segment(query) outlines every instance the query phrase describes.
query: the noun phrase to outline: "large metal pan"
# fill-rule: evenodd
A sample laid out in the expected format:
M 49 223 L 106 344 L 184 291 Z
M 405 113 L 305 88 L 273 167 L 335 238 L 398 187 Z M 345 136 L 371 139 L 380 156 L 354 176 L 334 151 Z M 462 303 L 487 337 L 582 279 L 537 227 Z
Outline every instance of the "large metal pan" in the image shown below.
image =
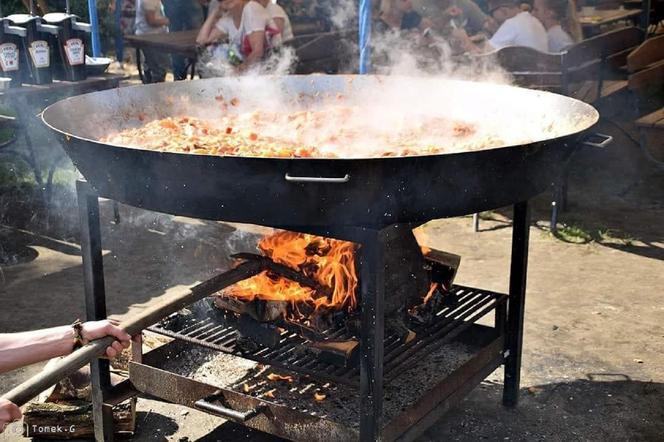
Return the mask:
M 462 81 L 364 76 L 322 76 L 223 78 L 121 88 L 73 97 L 50 106 L 43 113 L 43 121 L 62 136 L 64 148 L 80 171 L 101 195 L 131 205 L 165 213 L 278 227 L 315 226 L 384 226 L 397 223 L 421 223 L 434 219 L 483 211 L 526 200 L 546 190 L 585 132 L 598 121 L 598 114 L 591 106 L 564 96 L 500 85 Z M 504 130 L 527 130 L 534 135 L 531 142 L 469 152 L 413 157 L 330 159 L 295 159 L 228 157 L 157 152 L 105 144 L 96 140 L 111 132 L 138 125 L 147 119 L 181 115 L 213 116 L 222 112 L 215 96 L 239 97 L 244 109 L 261 108 L 273 93 L 292 98 L 330 93 L 377 95 L 392 81 L 401 81 L 413 88 L 409 94 L 424 94 L 432 90 L 447 98 L 439 104 L 454 115 L 456 106 L 468 115 L 468 107 L 476 106 L 478 119 L 501 118 L 512 127 Z

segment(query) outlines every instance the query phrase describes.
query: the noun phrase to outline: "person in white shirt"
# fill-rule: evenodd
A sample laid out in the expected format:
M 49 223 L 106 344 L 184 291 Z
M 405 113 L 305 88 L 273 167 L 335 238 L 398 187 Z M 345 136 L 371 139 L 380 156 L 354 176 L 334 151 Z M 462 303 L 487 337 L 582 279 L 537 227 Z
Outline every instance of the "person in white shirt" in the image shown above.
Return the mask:
M 490 0 L 489 7 L 491 15 L 500 25 L 498 29 L 488 42 L 485 48 L 481 48 L 475 45 L 462 30 L 456 29 L 453 36 L 458 39 L 462 47 L 469 52 L 484 52 L 488 50 L 494 50 L 509 46 L 520 46 L 529 47 L 542 52 L 548 52 L 548 38 L 545 28 L 539 20 L 526 11 L 522 11 L 515 0 Z
M 272 0 L 258 0 L 259 3 L 264 6 L 270 19 L 273 20 L 281 34 L 281 41 L 286 42 L 293 39 L 294 37 L 291 23 L 287 14 L 282 7 Z
M 534 0 L 533 9 L 533 15 L 541 21 L 547 31 L 549 52 L 561 52 L 570 46 L 582 40 L 582 30 L 576 14 L 576 5 L 574 0 Z
M 138 35 L 161 33 L 167 33 L 168 29 L 169 21 L 164 12 L 164 8 L 160 0 L 138 0 L 136 7 L 135 33 Z M 145 58 L 144 81 L 147 83 L 163 82 L 170 62 L 170 57 L 166 54 L 157 50 L 143 49 L 142 52 Z
M 222 0 L 215 12 L 210 14 L 198 36 L 197 43 L 203 46 L 214 44 L 226 39 L 231 47 L 235 48 L 243 58 L 242 62 L 237 66 L 238 70 L 242 71 L 263 58 L 267 48 L 266 29 L 272 35 L 280 33 L 274 24 L 269 18 L 266 9 L 254 0 Z

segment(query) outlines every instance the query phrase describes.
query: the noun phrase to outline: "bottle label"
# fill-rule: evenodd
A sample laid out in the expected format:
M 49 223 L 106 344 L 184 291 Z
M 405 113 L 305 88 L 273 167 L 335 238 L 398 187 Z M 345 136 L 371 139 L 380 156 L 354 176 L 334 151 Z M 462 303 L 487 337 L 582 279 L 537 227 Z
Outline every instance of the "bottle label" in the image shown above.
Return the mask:
M 65 51 L 68 61 L 71 66 L 81 65 L 84 64 L 85 58 L 85 49 L 83 41 L 75 38 L 67 40 L 64 46 Z
M 19 53 L 17 45 L 12 43 L 5 43 L 0 45 L 0 67 L 3 72 L 15 71 L 19 69 Z
M 33 63 L 36 68 L 45 68 L 50 66 L 50 51 L 49 46 L 47 42 L 43 40 L 35 40 L 30 45 L 29 52 Z

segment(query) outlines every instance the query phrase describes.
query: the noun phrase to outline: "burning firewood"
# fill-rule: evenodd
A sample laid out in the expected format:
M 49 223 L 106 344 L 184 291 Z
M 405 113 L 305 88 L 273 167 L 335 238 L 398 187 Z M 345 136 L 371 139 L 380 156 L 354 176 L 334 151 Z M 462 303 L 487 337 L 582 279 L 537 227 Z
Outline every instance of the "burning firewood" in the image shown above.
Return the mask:
M 275 262 L 270 258 L 255 254 L 249 253 L 238 253 L 230 256 L 235 259 L 259 261 L 263 265 L 265 269 L 298 283 L 303 286 L 313 289 L 317 297 L 321 297 L 323 296 L 331 299 L 332 293 L 332 289 L 321 284 L 307 275 L 308 271 L 304 273 L 296 270 L 294 270 L 289 267 Z
M 232 297 L 220 296 L 214 296 L 214 303 L 215 307 L 237 313 L 243 315 L 247 315 L 259 322 L 272 322 L 282 318 L 286 317 L 287 313 L 288 303 L 283 301 L 260 301 L 262 300 L 246 301 L 240 300 Z
M 271 389 L 263 394 L 263 397 L 274 399 L 276 397 L 275 395 L 276 389 Z

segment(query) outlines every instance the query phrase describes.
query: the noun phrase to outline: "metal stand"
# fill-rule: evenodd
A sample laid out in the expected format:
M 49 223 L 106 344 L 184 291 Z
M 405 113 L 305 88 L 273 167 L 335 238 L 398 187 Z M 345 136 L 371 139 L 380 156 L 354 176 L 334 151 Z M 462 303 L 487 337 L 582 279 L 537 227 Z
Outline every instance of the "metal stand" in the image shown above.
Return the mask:
M 383 425 L 383 396 L 385 269 L 384 240 L 385 230 L 364 228 L 356 230 L 344 239 L 362 243 L 359 253 L 361 307 L 362 311 L 360 343 L 362 349 L 360 363 L 360 441 L 365 442 L 381 440 Z M 503 402 L 506 406 L 515 406 L 518 401 L 522 345 L 529 232 L 529 215 L 528 202 L 519 202 L 514 207 L 509 298 L 507 310 L 504 305 L 497 307 L 495 315 L 496 328 L 506 327 L 505 362 L 505 374 Z M 98 196 L 88 183 L 79 181 L 77 187 L 79 209 L 87 320 L 106 319 L 106 309 Z M 99 442 L 113 441 L 114 428 L 111 404 L 105 403 L 111 389 L 109 363 L 105 360 L 97 360 L 91 364 L 92 397 L 95 439 Z M 482 379 L 497 366 L 493 364 L 488 371 L 477 374 Z M 498 365 L 503 353 L 498 353 Z M 478 384 L 468 385 L 468 391 Z
M 87 182 L 77 181 L 77 192 L 81 233 L 81 247 L 87 320 L 101 320 L 107 318 L 104 280 L 99 207 L 98 196 Z M 112 442 L 114 435 L 114 426 L 111 406 L 104 403 L 105 393 L 111 389 L 109 360 L 97 359 L 90 365 L 91 375 L 92 401 L 95 440 L 99 442 Z
M 360 342 L 361 346 L 360 373 L 360 441 L 365 442 L 379 440 L 382 428 L 383 384 L 384 341 L 384 274 L 385 270 L 384 255 L 381 238 L 381 231 L 375 230 L 366 230 L 362 237 L 360 253 L 360 290 L 362 314 Z
M 526 201 L 515 204 L 513 218 L 513 229 L 510 276 L 506 344 L 506 359 L 505 363 L 503 401 L 504 405 L 511 407 L 516 406 L 518 402 L 523 334 L 524 311 L 527 271 L 528 249 L 530 221 L 528 202 Z

